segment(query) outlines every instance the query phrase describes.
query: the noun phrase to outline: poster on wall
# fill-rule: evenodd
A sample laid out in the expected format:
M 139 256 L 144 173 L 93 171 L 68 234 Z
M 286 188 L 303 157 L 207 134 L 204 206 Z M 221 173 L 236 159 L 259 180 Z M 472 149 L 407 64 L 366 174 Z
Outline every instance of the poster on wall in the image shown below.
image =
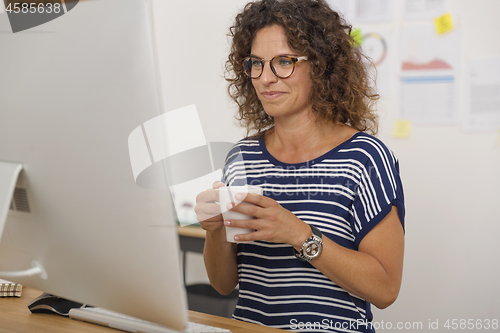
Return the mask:
M 423 23 L 404 26 L 400 33 L 400 56 L 399 67 L 400 71 L 399 90 L 399 98 L 400 102 L 399 115 L 400 119 L 407 119 L 415 123 L 446 124 L 456 123 L 460 121 L 459 102 L 459 90 L 458 77 L 460 61 L 460 37 L 458 28 L 443 35 L 436 34 L 435 27 L 432 23 Z
M 433 19 L 436 17 L 441 15 L 446 12 L 449 12 L 451 6 L 450 0 L 404 0 L 404 17 L 406 20 L 419 19 Z
M 388 22 L 394 20 L 395 4 L 395 0 L 355 0 L 356 6 L 353 20 L 355 23 L 362 22 Z
M 469 131 L 488 130 L 495 130 L 500 129 L 500 57 L 493 57 L 489 58 L 473 59 L 468 62 L 466 71 L 465 84 L 465 92 L 464 129 Z
M 361 28 L 362 40 L 361 46 L 363 51 L 372 62 L 370 68 L 372 75 L 376 80 L 377 92 L 383 97 L 390 97 L 392 88 L 391 80 L 392 74 L 392 70 L 391 66 L 392 62 L 392 31 L 389 29 L 367 29 Z
M 395 12 L 395 0 L 326 0 L 332 8 L 341 13 L 348 22 L 349 24 L 353 24 L 369 22 L 389 22 L 394 20 Z

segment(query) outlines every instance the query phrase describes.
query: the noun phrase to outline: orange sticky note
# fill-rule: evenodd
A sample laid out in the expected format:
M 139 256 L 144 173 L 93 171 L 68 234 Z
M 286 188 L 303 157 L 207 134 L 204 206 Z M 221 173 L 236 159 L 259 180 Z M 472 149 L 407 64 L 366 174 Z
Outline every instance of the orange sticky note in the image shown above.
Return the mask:
M 437 35 L 441 35 L 444 34 L 454 29 L 452 17 L 450 13 L 447 13 L 443 15 L 434 19 L 435 26 Z
M 408 120 L 396 120 L 393 130 L 393 137 L 396 138 L 405 139 L 409 137 L 410 136 L 411 128 L 411 122 Z

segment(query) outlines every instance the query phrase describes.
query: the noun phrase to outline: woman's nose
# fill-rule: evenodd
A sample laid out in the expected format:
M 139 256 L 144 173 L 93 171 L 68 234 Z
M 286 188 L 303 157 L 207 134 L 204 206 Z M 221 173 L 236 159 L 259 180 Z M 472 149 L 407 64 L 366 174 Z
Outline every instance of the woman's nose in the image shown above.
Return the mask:
M 278 81 L 278 78 L 273 72 L 270 65 L 270 62 L 266 62 L 263 68 L 263 71 L 260 77 L 261 82 L 264 84 L 269 84 L 274 83 Z

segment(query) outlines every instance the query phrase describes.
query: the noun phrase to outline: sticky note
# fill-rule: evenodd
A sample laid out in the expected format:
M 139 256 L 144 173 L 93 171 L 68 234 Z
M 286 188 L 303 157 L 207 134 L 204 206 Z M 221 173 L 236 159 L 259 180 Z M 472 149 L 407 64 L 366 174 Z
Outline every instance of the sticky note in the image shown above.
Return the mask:
M 411 128 L 411 122 L 408 120 L 396 120 L 393 130 L 393 137 L 396 138 L 404 139 L 409 137 L 410 136 Z
M 437 35 L 441 35 L 444 34 L 454 29 L 452 17 L 450 13 L 447 13 L 434 19 L 435 26 Z
M 351 37 L 352 37 L 354 41 L 353 45 L 356 46 L 360 46 L 363 42 L 363 36 L 361 30 L 362 29 L 356 28 L 351 31 Z

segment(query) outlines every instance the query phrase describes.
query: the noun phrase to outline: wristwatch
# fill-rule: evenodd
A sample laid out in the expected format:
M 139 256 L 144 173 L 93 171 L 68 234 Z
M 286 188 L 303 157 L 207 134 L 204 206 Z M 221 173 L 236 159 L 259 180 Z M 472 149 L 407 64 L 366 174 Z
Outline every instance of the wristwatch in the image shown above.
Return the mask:
M 300 252 L 294 249 L 294 253 L 297 258 L 303 261 L 308 262 L 318 257 L 321 253 L 323 244 L 322 243 L 322 234 L 320 230 L 312 225 L 310 225 L 313 235 L 302 243 L 300 250 Z

